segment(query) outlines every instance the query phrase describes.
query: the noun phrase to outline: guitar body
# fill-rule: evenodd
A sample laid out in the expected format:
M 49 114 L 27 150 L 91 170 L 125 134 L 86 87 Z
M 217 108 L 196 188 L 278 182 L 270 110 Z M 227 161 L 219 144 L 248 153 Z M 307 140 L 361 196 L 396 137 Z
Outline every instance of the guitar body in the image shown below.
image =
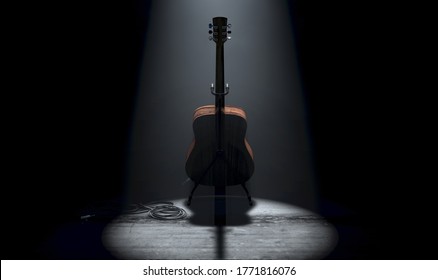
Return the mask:
M 188 151 L 185 169 L 187 174 L 194 182 L 204 185 L 216 186 L 225 184 L 225 186 L 243 184 L 251 177 L 254 171 L 253 152 L 245 137 L 247 125 L 246 118 L 246 114 L 241 108 L 229 106 L 224 106 L 223 119 L 223 141 L 222 145 L 223 155 L 217 156 L 217 140 L 215 126 L 216 121 L 214 105 L 206 105 L 195 110 L 193 120 L 194 139 Z

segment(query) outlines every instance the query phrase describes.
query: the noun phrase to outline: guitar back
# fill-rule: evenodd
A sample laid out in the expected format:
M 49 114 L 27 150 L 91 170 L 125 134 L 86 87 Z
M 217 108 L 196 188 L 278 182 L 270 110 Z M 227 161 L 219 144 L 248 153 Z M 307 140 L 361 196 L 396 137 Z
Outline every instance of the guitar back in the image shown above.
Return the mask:
M 241 108 L 229 106 L 225 106 L 224 110 L 223 153 L 220 157 L 217 157 L 217 140 L 215 126 L 215 105 L 206 105 L 195 110 L 193 123 L 194 139 L 189 149 L 185 168 L 187 174 L 194 182 L 204 185 L 215 186 L 225 181 L 225 186 L 243 184 L 251 177 L 254 171 L 253 153 L 245 137 L 247 125 L 246 120 L 246 114 Z

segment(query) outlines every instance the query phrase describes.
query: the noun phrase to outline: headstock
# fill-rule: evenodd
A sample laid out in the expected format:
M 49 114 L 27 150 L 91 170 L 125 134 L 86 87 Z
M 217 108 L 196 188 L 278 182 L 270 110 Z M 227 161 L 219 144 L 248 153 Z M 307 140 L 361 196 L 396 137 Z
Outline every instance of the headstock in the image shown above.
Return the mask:
M 228 29 L 231 28 L 231 24 L 227 24 L 227 18 L 223 17 L 216 17 L 214 18 L 213 19 L 213 23 L 209 23 L 209 35 L 210 33 L 209 39 L 214 41 L 218 44 L 222 44 L 226 41 L 230 39 L 229 34 L 231 34 L 231 30 Z

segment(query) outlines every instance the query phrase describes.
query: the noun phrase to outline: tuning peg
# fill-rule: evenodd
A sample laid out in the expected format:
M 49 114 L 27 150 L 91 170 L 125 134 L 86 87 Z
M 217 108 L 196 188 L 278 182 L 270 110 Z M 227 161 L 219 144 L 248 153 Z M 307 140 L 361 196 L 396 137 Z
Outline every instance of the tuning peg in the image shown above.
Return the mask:
M 214 32 L 211 30 L 210 29 L 208 33 L 211 34 Z
M 230 28 L 233 26 L 230 24 L 228 24 L 227 27 Z
M 210 41 L 213 40 L 213 36 L 209 36 L 209 39 Z
M 210 27 L 208 28 L 210 28 L 214 27 L 213 26 L 212 22 L 211 24 L 210 22 L 208 26 Z
M 227 40 L 231 40 L 231 39 L 230 35 L 228 38 L 227 36 Z

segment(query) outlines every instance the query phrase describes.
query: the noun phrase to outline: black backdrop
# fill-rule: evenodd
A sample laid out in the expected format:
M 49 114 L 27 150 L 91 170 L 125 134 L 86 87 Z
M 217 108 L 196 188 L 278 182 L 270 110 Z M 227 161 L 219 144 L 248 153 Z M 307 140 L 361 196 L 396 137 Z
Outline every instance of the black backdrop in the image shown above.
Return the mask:
M 3 187 L 2 204 L 4 217 L 2 259 L 75 258 L 107 258 L 105 254 L 83 252 L 76 255 L 56 255 L 41 251 L 40 247 L 60 226 L 77 221 L 81 208 L 91 202 L 120 196 L 123 187 L 125 155 L 140 64 L 148 18 L 149 1 L 128 0 L 115 3 L 66 3 L 55 6 L 20 7 L 10 26 L 12 51 L 7 53 L 13 62 L 7 75 L 10 86 L 3 105 L 8 113 L 5 136 L 12 144 L 4 149 L 7 154 L 6 180 Z M 340 226 L 359 226 L 366 236 L 359 244 L 342 243 L 332 258 L 377 259 L 436 259 L 436 242 L 433 238 L 433 208 L 430 183 L 426 180 L 423 158 L 416 156 L 422 145 L 420 132 L 413 116 L 418 110 L 410 89 L 412 79 L 405 72 L 413 72 L 406 64 L 410 54 L 400 40 L 399 33 L 406 26 L 393 17 L 392 7 L 347 1 L 336 2 L 289 0 L 306 102 L 309 114 L 320 196 L 351 210 L 352 216 L 331 217 L 334 224 Z

